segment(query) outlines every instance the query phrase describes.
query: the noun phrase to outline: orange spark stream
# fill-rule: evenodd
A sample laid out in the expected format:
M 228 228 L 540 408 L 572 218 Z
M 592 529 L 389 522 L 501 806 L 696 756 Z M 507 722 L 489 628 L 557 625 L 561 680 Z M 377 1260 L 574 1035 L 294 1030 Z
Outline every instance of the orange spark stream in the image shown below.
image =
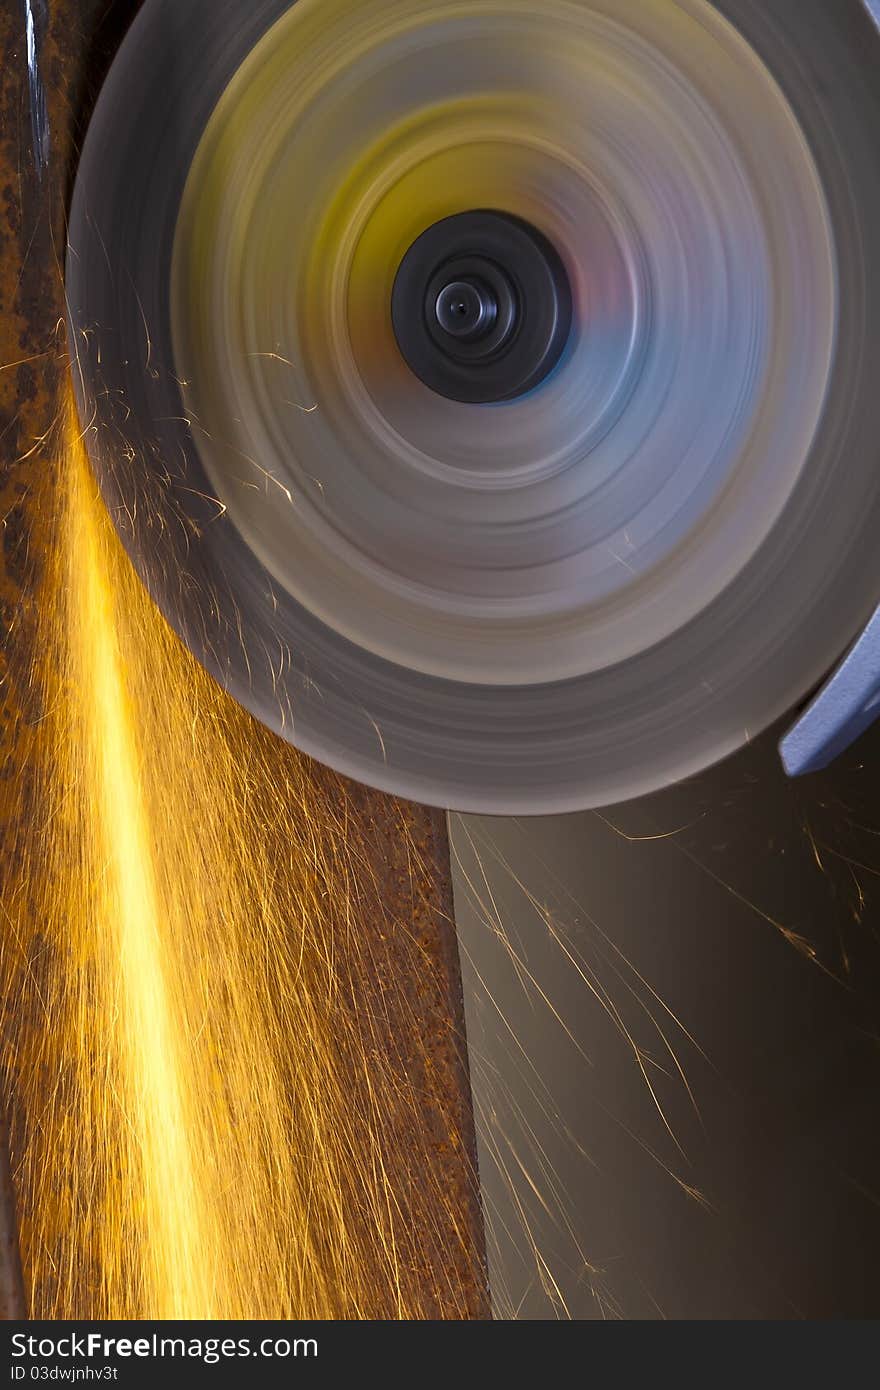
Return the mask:
M 42 640 L 32 679 L 39 706 L 4 741 L 15 745 L 17 771 L 0 790 L 6 835 L 0 954 L 4 1070 L 14 1105 L 14 1138 L 26 1279 L 36 1317 L 462 1317 L 485 1312 L 486 1296 L 456 1024 L 460 1006 L 449 955 L 451 930 L 438 911 L 430 818 L 316 769 L 233 705 L 185 652 L 134 577 L 97 492 L 68 402 L 58 429 L 57 471 L 47 470 L 46 510 L 60 485 L 66 501 L 40 594 Z
M 209 1318 L 213 1312 L 212 1271 L 219 1264 L 210 1246 L 213 1229 L 202 1209 L 190 1138 L 197 1126 L 186 1088 L 190 1050 L 180 1028 L 167 976 L 169 963 L 163 951 L 162 915 L 136 735 L 136 711 L 126 684 L 106 530 L 98 520 L 86 471 L 75 464 L 71 470 L 66 565 L 70 599 L 69 642 L 72 681 L 88 695 L 82 709 L 84 766 L 91 781 L 95 848 L 103 865 L 97 944 L 105 957 L 101 972 L 115 994 L 116 1068 L 127 1084 L 128 1118 L 138 1138 L 145 1223 L 152 1236 L 147 1247 L 155 1310 L 161 1318 Z

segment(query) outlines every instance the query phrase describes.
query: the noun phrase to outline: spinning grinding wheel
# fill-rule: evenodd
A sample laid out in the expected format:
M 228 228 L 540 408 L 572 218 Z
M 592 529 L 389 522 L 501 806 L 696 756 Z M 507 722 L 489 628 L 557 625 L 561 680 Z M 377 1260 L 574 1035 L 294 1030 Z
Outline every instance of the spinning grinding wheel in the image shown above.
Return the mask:
M 236 698 L 310 754 L 359 779 L 423 802 L 497 813 L 561 811 L 623 800 L 685 776 L 732 752 L 817 687 L 880 601 L 880 398 L 876 368 L 880 323 L 880 39 L 861 0 L 722 0 L 186 0 L 147 0 L 110 74 L 85 143 L 71 210 L 67 281 L 80 410 L 101 487 L 138 571 L 181 637 Z

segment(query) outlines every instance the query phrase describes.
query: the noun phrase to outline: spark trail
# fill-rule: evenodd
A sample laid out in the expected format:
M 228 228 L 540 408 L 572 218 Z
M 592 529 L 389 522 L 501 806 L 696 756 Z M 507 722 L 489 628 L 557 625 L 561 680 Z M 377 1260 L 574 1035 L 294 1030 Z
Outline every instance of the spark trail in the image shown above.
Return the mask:
M 93 480 L 70 401 L 54 430 L 36 446 L 40 551 L 47 557 L 40 586 L 30 705 L 3 734 L 5 776 L 0 779 L 3 879 L 0 897 L 0 1020 L 4 1081 L 13 1103 L 13 1144 L 25 1277 L 32 1316 L 44 1318 L 326 1318 L 479 1316 L 487 1310 L 485 1275 L 458 1024 L 461 988 L 450 962 L 451 924 L 443 919 L 430 814 L 383 798 L 315 767 L 233 704 L 185 651 L 133 574 Z
M 187 1103 L 188 1048 L 175 1019 L 162 943 L 162 914 L 157 887 L 153 844 L 143 792 L 134 711 L 124 675 L 107 532 L 95 508 L 92 485 L 80 456 L 71 452 L 66 564 L 72 675 L 76 687 L 87 693 L 81 705 L 87 783 L 83 787 L 93 806 L 96 842 L 105 866 L 100 892 L 99 949 L 104 953 L 103 978 L 116 984 L 118 1068 L 127 1081 L 132 1103 L 131 1120 L 138 1139 L 146 1225 L 150 1232 L 148 1276 L 154 1291 L 154 1306 L 160 1318 L 209 1318 L 214 1311 L 209 1272 L 219 1261 L 204 1259 L 210 1247 L 210 1229 L 202 1212 L 189 1138 L 197 1126 Z

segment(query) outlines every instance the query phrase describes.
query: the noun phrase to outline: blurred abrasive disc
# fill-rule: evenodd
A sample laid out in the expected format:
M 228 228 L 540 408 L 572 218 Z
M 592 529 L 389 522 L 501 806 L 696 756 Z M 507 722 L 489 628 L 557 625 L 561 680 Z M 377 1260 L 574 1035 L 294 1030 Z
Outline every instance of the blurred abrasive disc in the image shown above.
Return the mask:
M 880 527 L 879 446 L 880 40 L 859 0 L 313 0 L 146 0 L 108 78 L 85 142 L 70 214 L 67 285 L 77 393 L 101 487 L 138 571 L 181 637 L 235 697 L 305 751 L 358 779 L 424 802 L 495 813 L 557 812 L 623 800 L 678 779 L 731 753 L 808 693 L 855 635 L 880 597 L 875 541 Z

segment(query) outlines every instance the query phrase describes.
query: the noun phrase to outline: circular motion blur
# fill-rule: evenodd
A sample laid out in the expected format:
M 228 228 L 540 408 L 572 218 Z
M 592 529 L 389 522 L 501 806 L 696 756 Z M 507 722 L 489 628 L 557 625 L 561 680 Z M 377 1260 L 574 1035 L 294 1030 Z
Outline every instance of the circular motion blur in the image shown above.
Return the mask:
M 878 46 L 860 2 L 722 0 L 188 0 L 147 0 L 106 82 L 85 144 L 71 210 L 67 280 L 77 393 L 92 458 L 116 524 L 144 581 L 185 642 L 238 700 L 304 750 L 353 777 L 424 802 L 495 813 L 550 812 L 610 803 L 668 784 L 729 754 L 810 693 L 880 599 L 880 573 L 871 561 L 880 524 L 880 395 L 869 365 L 880 339 L 880 284 L 867 256 L 880 242 Z

